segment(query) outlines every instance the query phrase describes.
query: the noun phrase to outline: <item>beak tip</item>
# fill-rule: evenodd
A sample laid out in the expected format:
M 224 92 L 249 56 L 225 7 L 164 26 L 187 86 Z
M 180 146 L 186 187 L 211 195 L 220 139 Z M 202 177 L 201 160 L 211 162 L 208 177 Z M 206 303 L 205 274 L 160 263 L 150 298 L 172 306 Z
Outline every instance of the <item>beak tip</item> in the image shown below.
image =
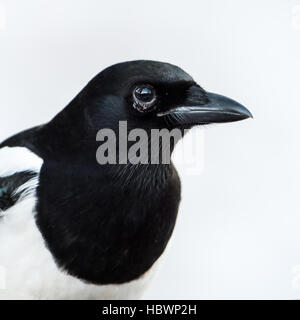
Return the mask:
M 250 112 L 247 108 L 244 114 L 245 115 L 245 119 L 246 119 L 250 118 L 253 119 L 253 116 L 251 112 Z

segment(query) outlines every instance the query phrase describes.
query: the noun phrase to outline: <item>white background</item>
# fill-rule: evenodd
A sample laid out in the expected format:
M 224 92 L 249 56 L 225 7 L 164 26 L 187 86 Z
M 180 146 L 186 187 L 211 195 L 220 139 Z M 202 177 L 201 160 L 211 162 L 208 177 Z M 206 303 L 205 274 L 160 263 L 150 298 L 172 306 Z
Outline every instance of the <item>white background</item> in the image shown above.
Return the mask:
M 122 1 L 10 0 L 0 2 L 0 140 L 21 130 L 47 121 L 63 108 L 93 76 L 107 66 L 117 62 L 135 59 L 150 59 L 170 62 L 180 66 L 192 75 L 205 89 L 232 97 L 247 106 L 254 115 L 254 120 L 205 128 L 204 147 L 204 167 L 201 175 L 189 175 L 180 167 L 183 186 L 183 199 L 175 232 L 162 265 L 144 298 L 196 298 L 200 299 L 239 298 L 300 298 L 300 212 L 299 208 L 300 178 L 299 124 L 300 118 L 300 1 L 287 0 L 183 1 Z

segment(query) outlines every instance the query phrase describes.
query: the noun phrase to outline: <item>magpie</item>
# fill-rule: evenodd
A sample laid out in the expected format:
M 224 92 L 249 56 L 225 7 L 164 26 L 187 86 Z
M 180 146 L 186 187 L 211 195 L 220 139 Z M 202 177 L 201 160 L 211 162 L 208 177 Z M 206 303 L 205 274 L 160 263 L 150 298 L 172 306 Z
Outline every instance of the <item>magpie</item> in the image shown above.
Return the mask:
M 166 247 L 174 229 L 181 196 L 180 180 L 173 163 L 106 163 L 100 165 L 96 158 L 99 141 L 95 138 L 100 129 L 109 129 L 119 135 L 119 121 L 126 121 L 128 130 L 142 129 L 148 132 L 153 129 L 178 129 L 185 132 L 196 125 L 230 122 L 246 119 L 253 116 L 246 108 L 237 102 L 224 96 L 208 92 L 196 83 L 190 75 L 175 65 L 155 61 L 140 60 L 115 64 L 96 75 L 68 105 L 49 122 L 14 135 L 0 144 L 0 266 L 6 287 L 0 291 L 1 299 L 135 299 L 140 297 L 147 285 L 156 266 Z

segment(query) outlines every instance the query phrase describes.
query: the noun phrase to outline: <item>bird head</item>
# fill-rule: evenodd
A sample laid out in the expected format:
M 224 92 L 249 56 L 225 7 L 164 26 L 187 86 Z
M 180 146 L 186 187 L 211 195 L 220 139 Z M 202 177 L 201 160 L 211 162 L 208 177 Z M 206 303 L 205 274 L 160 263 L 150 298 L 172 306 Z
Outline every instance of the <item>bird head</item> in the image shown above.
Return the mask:
M 128 131 L 136 129 L 143 129 L 148 133 L 153 129 L 179 129 L 184 132 L 194 126 L 213 123 L 220 123 L 237 121 L 252 117 L 251 113 L 243 106 L 237 102 L 227 97 L 206 91 L 188 74 L 177 66 L 155 61 L 140 60 L 116 64 L 107 68 L 94 77 L 78 95 L 52 122 L 55 131 L 59 126 L 60 136 L 64 136 L 64 142 L 67 134 L 71 137 L 62 149 L 73 148 L 81 149 L 90 146 L 95 151 L 95 136 L 100 129 L 111 129 L 118 135 L 120 131 L 119 126 L 120 121 L 126 121 Z M 94 152 L 89 152 L 90 156 L 94 158 Z
M 86 87 L 82 92 L 85 102 L 88 107 L 87 112 L 90 122 L 98 129 L 104 125 L 111 126 L 121 120 L 127 120 L 129 129 L 142 128 L 146 129 L 153 128 L 189 128 L 196 125 L 237 121 L 252 117 L 251 113 L 243 106 L 237 102 L 227 97 L 206 91 L 197 84 L 192 77 L 178 67 L 167 63 L 152 61 L 140 60 L 116 64 L 99 73 Z

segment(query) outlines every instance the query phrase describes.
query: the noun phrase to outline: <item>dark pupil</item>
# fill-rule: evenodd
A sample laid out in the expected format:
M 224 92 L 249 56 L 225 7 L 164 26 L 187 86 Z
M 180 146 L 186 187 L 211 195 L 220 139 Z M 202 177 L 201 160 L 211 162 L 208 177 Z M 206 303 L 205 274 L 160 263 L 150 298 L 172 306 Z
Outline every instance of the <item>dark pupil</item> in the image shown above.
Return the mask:
M 153 93 L 151 89 L 152 88 L 144 87 L 138 87 L 135 92 L 136 96 L 140 101 L 145 102 L 150 102 L 153 98 Z

